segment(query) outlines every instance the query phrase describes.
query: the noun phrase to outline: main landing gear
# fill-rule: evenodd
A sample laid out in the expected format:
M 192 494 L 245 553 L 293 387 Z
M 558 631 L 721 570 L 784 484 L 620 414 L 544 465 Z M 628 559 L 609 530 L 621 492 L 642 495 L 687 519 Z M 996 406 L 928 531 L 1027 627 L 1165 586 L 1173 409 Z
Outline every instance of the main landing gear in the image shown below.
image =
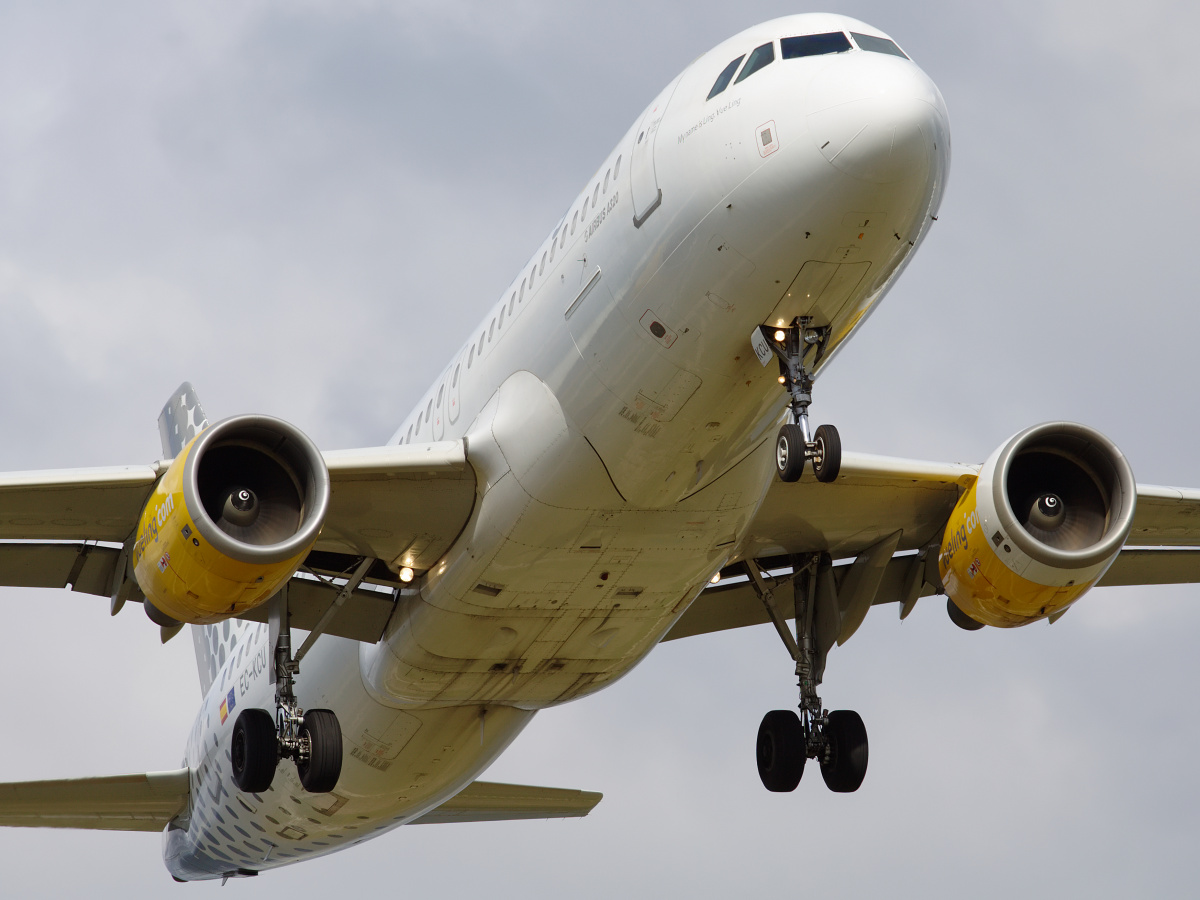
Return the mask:
M 235 723 L 231 743 L 231 758 L 234 781 L 241 790 L 248 793 L 260 793 L 270 788 L 280 758 L 290 758 L 295 762 L 300 781 L 305 790 L 312 793 L 326 793 L 333 790 L 339 778 L 342 765 L 342 745 L 340 725 L 334 711 L 326 709 L 312 709 L 305 712 L 298 704 L 293 684 L 299 671 L 299 661 L 292 656 L 287 613 L 286 588 L 271 600 L 271 632 L 274 649 L 274 678 L 276 686 L 276 713 L 274 719 L 267 710 L 251 708 L 243 710 Z
M 750 580 L 796 664 L 800 696 L 799 715 L 791 710 L 776 710 L 766 713 L 758 731 L 756 754 L 759 773 L 764 786 L 772 792 L 791 792 L 799 785 L 807 758 L 818 759 L 824 781 L 830 790 L 843 793 L 856 791 L 864 780 L 868 761 L 868 741 L 862 718 L 852 710 L 826 711 L 816 690 L 823 676 L 827 654 L 836 637 L 837 610 L 827 607 L 837 602 L 835 593 L 820 589 L 822 579 L 832 579 L 831 562 L 827 554 L 811 554 L 794 557 L 792 576 L 778 581 L 762 574 L 755 560 L 746 561 Z M 796 614 L 794 638 L 775 600 L 775 590 L 792 582 Z
M 812 460 L 814 473 L 819 481 L 827 483 L 835 480 L 839 474 L 841 462 L 841 442 L 836 426 L 820 425 L 814 435 L 810 430 L 808 411 L 812 398 L 813 381 L 804 360 L 812 348 L 817 347 L 813 365 L 819 360 L 829 333 L 829 327 L 811 328 L 811 316 L 796 317 L 790 326 L 774 328 L 760 326 L 759 330 L 767 347 L 779 358 L 780 382 L 790 394 L 789 421 L 780 427 L 776 444 L 776 459 L 778 476 L 785 482 L 796 482 L 802 475 L 807 461 Z M 763 355 L 764 364 L 770 357 Z

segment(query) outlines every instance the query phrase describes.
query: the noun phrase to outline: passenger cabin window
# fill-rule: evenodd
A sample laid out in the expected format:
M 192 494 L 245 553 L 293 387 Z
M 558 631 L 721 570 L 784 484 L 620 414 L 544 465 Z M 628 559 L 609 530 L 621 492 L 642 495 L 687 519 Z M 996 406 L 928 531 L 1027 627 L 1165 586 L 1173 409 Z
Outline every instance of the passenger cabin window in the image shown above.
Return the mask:
M 706 99 L 711 99 L 725 90 L 728 86 L 741 62 L 745 58 L 744 54 L 731 61 L 728 65 L 720 74 L 716 80 Z
M 516 302 L 516 293 L 514 292 L 510 298 L 508 309 L 510 317 L 512 313 Z
M 475 348 L 473 343 L 472 343 L 468 358 L 468 368 L 471 368 L 473 360 L 473 356 L 475 355 Z
M 603 186 L 603 191 L 606 195 L 611 175 L 611 169 L 606 174 L 604 179 Z
M 910 59 L 892 40 L 880 37 L 851 32 L 858 47 L 865 51 L 878 52 L 897 56 L 902 58 Z
M 499 315 L 498 322 L 498 329 L 502 329 L 505 313 L 505 309 L 502 305 Z
M 443 400 L 444 390 L 445 384 L 439 386 L 439 391 L 437 397 L 437 405 L 440 409 Z
M 781 39 L 781 51 L 783 59 L 788 59 L 844 52 L 853 48 L 843 32 L 834 32 L 785 38 Z
M 406 441 L 411 442 L 413 434 L 413 427 L 410 423 L 407 434 Z
M 580 212 L 576 211 L 572 218 L 571 229 L 570 228 L 572 236 L 575 232 Z
M 460 374 L 461 365 L 456 366 L 452 379 L 451 384 L 452 388 L 453 387 L 457 386 L 457 382 Z
M 613 170 L 613 178 L 615 179 L 618 177 L 622 160 L 622 156 L 619 155 L 614 165 Z
M 751 53 L 743 69 L 736 79 L 735 84 L 743 81 L 751 75 L 774 61 L 774 46 L 772 42 L 760 46 Z

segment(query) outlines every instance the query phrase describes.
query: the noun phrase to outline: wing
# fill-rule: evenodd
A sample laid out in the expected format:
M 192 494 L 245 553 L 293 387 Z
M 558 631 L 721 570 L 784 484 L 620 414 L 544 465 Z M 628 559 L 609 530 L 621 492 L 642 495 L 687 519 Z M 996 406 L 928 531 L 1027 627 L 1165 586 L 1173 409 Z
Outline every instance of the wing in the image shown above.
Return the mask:
M 467 461 L 464 441 L 456 441 L 339 451 L 324 454 L 331 481 L 331 499 L 322 534 L 305 564 L 313 577 L 294 578 L 288 595 L 293 626 L 310 629 L 338 599 L 343 585 L 332 579 L 344 578 L 365 559 L 374 560 L 362 582 L 344 598 L 327 632 L 359 640 L 378 641 L 393 607 L 392 593 L 372 589 L 372 585 L 394 587 L 400 583 L 391 566 L 408 566 L 420 572 L 442 555 L 465 526 L 475 503 L 475 473 Z M 119 557 L 154 486 L 171 461 L 144 466 L 0 474 L 0 585 L 65 588 L 111 597 Z M 251 610 L 247 618 L 264 621 L 266 610 Z
M 0 784 L 0 826 L 46 827 L 131 831 L 160 831 L 186 807 L 189 791 L 189 769 L 173 771 L 93 778 L 55 780 Z
M 980 467 L 845 453 L 839 479 L 829 485 L 806 479 L 792 483 L 774 481 L 737 559 L 754 559 L 767 568 L 789 569 L 789 554 L 824 552 L 846 563 L 834 567 L 839 606 L 850 626 L 839 633 L 839 642 L 846 641 L 871 606 L 898 602 L 904 615 L 917 598 L 941 592 L 935 554 L 927 552 L 924 561 L 905 551 L 922 550 L 940 541 L 945 524 L 959 498 L 974 482 Z M 1097 586 L 1184 583 L 1200 583 L 1200 548 L 1200 532 L 1200 490 L 1139 484 L 1135 518 L 1126 546 Z M 725 579 L 704 590 L 663 640 L 770 622 L 771 617 L 751 582 Z M 885 560 L 874 578 L 847 580 L 856 563 L 866 571 L 869 555 L 894 539 L 894 555 Z M 791 591 L 781 591 L 773 598 L 784 618 L 795 617 Z M 739 575 L 740 565 L 725 574 Z
M 898 551 L 922 548 L 939 534 L 960 496 L 975 482 L 980 466 L 938 463 L 844 452 L 839 479 L 827 485 L 808 478 L 790 484 L 775 480 L 755 517 L 743 546 L 742 558 L 768 558 L 792 553 L 826 551 L 836 558 L 853 557 L 895 531 L 902 532 Z
M 602 794 L 596 792 L 476 781 L 450 800 L 409 824 L 427 824 L 577 817 L 585 816 L 602 800 Z

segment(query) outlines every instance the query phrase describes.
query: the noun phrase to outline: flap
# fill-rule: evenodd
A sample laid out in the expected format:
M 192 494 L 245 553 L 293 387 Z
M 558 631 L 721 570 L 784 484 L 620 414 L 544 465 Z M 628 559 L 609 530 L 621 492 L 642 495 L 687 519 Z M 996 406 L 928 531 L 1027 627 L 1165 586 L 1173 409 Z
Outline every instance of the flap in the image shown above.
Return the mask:
M 1200 490 L 1139 484 L 1134 520 L 1127 544 L 1135 546 L 1200 546 Z
M 1200 583 L 1200 550 L 1144 548 L 1122 549 L 1113 564 L 1098 583 L 1097 587 L 1162 584 Z
M 47 827 L 131 831 L 160 831 L 185 808 L 189 793 L 189 769 L 173 771 L 93 778 L 40 781 L 0 784 L 0 826 Z
M 415 820 L 409 824 L 426 824 L 576 817 L 586 816 L 602 799 L 602 793 L 587 791 L 475 781 L 445 803 Z
M 662 640 L 667 641 L 702 634 L 768 623 L 771 619 L 749 580 L 732 580 L 705 589 L 680 617 Z M 874 606 L 902 601 L 917 557 L 910 555 L 892 557 L 884 568 L 870 605 Z M 782 616 L 787 619 L 795 618 L 794 591 L 790 584 L 774 593 L 774 602 Z M 852 567 L 849 563 L 834 566 L 835 585 L 841 590 Z M 931 596 L 934 592 L 933 586 L 924 582 L 917 596 Z
M 356 587 L 324 629 L 324 633 L 372 644 L 380 640 L 395 606 L 393 593 Z M 342 587 L 295 576 L 288 584 L 287 596 L 289 620 L 292 627 L 311 631 L 334 602 Z M 270 604 L 264 603 L 236 618 L 268 624 Z
M 853 557 L 896 531 L 902 532 L 898 550 L 920 549 L 939 535 L 960 496 L 976 480 L 979 466 L 938 463 L 848 452 L 843 454 L 841 473 L 836 481 L 826 485 L 808 477 L 790 484 L 774 478 L 763 504 L 752 522 L 748 538 L 743 544 L 742 558 L 765 558 L 791 553 L 825 551 L 837 558 Z
M 0 543 L 0 586 L 63 588 L 71 586 L 73 590 L 110 597 L 113 577 L 120 553 L 116 548 L 89 544 L 67 543 Z

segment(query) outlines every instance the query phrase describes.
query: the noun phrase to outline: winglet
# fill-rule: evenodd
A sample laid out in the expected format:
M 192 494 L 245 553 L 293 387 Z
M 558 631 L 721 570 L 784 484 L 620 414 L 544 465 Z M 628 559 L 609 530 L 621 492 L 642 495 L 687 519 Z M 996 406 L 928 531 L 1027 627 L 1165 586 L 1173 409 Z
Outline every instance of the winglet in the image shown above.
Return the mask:
M 192 438 L 207 426 L 208 422 L 194 389 L 189 382 L 183 382 L 164 406 L 158 418 L 159 429 L 164 456 L 169 459 L 177 456 Z

